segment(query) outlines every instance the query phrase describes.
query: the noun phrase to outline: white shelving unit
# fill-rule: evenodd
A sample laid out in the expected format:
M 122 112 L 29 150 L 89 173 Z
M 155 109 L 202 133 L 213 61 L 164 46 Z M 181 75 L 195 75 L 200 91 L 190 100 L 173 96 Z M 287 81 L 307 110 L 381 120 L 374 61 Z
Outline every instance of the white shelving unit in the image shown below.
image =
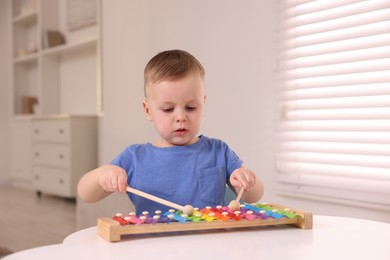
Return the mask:
M 28 1 L 17 0 L 12 2 L 12 21 L 13 53 L 14 60 L 13 69 L 13 113 L 15 116 L 24 114 L 23 107 L 23 97 L 38 97 L 38 79 L 39 57 L 38 46 L 40 45 L 39 36 L 39 3 L 35 1 Z
M 14 60 L 13 65 L 13 112 L 14 116 L 29 114 L 35 115 L 62 114 L 66 113 L 84 115 L 97 114 L 99 88 L 98 87 L 100 74 L 98 65 L 99 53 L 99 2 L 96 0 L 96 23 L 76 30 L 70 30 L 67 26 L 68 10 L 67 5 L 70 0 L 13 0 L 13 16 L 12 23 Z M 60 32 L 65 38 L 66 43 L 48 48 L 46 39 L 48 31 Z M 29 102 L 34 103 L 34 98 L 39 103 L 33 107 Z
M 12 72 L 13 71 L 11 96 L 12 104 L 12 141 L 11 148 L 12 174 L 15 185 L 29 187 L 33 182 L 31 169 L 32 143 L 31 129 L 32 119 L 56 117 L 56 115 L 83 116 L 96 116 L 101 112 L 100 85 L 100 0 L 9 0 L 12 7 L 12 19 L 11 23 L 13 54 Z M 77 28 L 69 26 L 69 21 L 75 17 L 80 20 L 82 25 L 83 17 L 79 15 L 81 9 L 77 9 L 78 13 L 72 13 L 71 5 L 78 5 L 82 8 L 88 7 L 88 15 L 94 14 L 95 22 L 91 22 L 89 16 L 89 23 Z M 60 33 L 66 41 L 62 43 L 60 40 L 48 40 L 48 31 Z

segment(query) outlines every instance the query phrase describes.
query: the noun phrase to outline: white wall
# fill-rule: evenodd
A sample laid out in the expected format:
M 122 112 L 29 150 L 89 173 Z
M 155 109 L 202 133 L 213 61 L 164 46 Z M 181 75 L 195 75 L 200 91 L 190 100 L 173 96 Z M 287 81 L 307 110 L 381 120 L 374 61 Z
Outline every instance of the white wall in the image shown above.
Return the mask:
M 147 122 L 143 114 L 141 103 L 143 96 L 143 69 L 149 59 L 159 51 L 177 48 L 186 50 L 194 54 L 203 64 L 206 70 L 206 87 L 207 101 L 202 134 L 223 139 L 232 147 L 245 162 L 246 166 L 254 170 L 266 183 L 267 188 L 272 184 L 273 160 L 270 152 L 272 135 L 272 105 L 271 101 L 272 85 L 272 1 L 200 1 L 182 1 L 178 0 L 160 1 L 124 1 L 103 2 L 104 62 L 104 116 L 102 148 L 102 163 L 110 160 L 124 147 L 132 143 L 151 141 L 155 138 L 154 131 L 151 124 Z
M 10 159 L 9 155 L 10 139 L 10 128 L 9 124 L 10 106 L 10 93 L 9 93 L 11 81 L 11 56 L 10 51 L 11 53 L 10 10 L 10 1 L 0 0 L 0 148 L 0 164 L 1 168 L 0 175 L 0 186 L 10 182 L 10 165 L 9 163 Z
M 104 116 L 101 121 L 100 164 L 108 162 L 126 146 L 133 143 L 141 143 L 154 140 L 155 136 L 154 129 L 144 116 L 141 104 L 143 97 L 143 69 L 149 59 L 160 51 L 177 48 L 189 51 L 201 61 L 206 70 L 206 91 L 208 96 L 202 134 L 222 139 L 228 143 L 245 162 L 245 165 L 255 171 L 264 182 L 267 188 L 265 197 L 270 200 L 273 181 L 273 162 L 271 152 L 272 126 L 271 122 L 272 112 L 271 94 L 272 90 L 272 1 L 227 1 L 223 0 L 215 1 L 182 1 L 178 0 L 158 1 L 136 1 L 118 0 L 116 1 L 103 1 L 103 12 Z M 113 203 L 108 203 L 112 215 L 119 206 L 130 204 L 125 200 L 120 200 L 116 197 L 111 199 Z M 101 206 L 94 205 L 93 212 L 108 212 L 106 207 L 102 202 Z

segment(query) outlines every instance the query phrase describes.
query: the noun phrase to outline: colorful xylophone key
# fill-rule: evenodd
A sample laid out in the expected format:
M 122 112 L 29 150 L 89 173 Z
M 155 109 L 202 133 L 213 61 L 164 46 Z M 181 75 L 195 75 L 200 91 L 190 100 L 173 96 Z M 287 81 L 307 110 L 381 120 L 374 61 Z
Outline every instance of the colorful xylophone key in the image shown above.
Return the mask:
M 179 210 L 171 210 L 163 214 L 160 210 L 154 213 L 144 212 L 138 217 L 134 212 L 127 215 L 118 214 L 111 218 L 98 218 L 98 235 L 109 241 L 119 241 L 122 235 L 128 235 L 185 231 L 210 230 L 230 230 L 233 228 L 250 228 L 277 225 L 289 225 L 305 229 L 312 229 L 313 221 L 312 213 L 296 209 L 292 209 L 278 204 L 256 203 L 254 204 L 241 204 L 239 210 L 233 211 L 227 206 L 206 207 L 203 209 L 194 209 L 192 215 L 188 216 Z
M 278 219 L 285 218 L 293 219 L 299 216 L 287 208 L 281 209 L 274 208 L 270 205 L 265 203 L 261 204 L 257 203 L 258 204 L 246 204 L 240 205 L 240 209 L 236 211 L 232 211 L 228 206 L 206 207 L 202 209 L 194 208 L 193 215 L 189 216 L 185 215 L 182 211 L 172 209 L 162 215 L 160 211 L 156 211 L 152 217 L 146 210 L 138 217 L 133 213 L 129 213 L 129 216 L 124 217 L 119 213 L 111 219 L 118 221 L 122 225 L 135 224 L 133 225 L 146 224 L 154 224 L 161 223 L 180 222 L 178 223 L 193 222 L 195 223 L 204 221 L 208 222 L 217 221 L 223 221 L 234 220 L 239 221 L 244 219 L 250 221 L 256 219 L 266 220 L 268 218 Z

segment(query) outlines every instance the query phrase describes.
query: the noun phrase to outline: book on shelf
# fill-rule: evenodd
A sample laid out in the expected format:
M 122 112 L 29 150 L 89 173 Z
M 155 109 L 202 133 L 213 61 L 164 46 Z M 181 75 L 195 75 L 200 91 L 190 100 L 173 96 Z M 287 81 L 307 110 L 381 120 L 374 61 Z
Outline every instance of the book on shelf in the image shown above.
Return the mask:
M 35 113 L 34 108 L 38 103 L 38 98 L 34 96 L 23 96 L 22 99 L 22 113 L 25 114 L 31 114 Z
M 52 30 L 48 30 L 45 35 L 43 43 L 44 44 L 44 48 L 50 48 L 65 44 L 66 42 L 65 36 L 59 31 Z

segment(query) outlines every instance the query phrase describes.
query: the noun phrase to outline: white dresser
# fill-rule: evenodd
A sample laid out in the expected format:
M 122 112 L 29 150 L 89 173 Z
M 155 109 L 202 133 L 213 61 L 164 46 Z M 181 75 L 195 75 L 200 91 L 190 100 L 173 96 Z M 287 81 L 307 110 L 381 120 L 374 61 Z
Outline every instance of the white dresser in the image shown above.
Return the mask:
M 38 194 L 45 193 L 71 198 L 76 198 L 77 183 L 81 176 L 87 172 L 97 167 L 97 116 L 83 116 L 57 115 L 35 118 L 32 119 L 32 165 L 33 185 Z

